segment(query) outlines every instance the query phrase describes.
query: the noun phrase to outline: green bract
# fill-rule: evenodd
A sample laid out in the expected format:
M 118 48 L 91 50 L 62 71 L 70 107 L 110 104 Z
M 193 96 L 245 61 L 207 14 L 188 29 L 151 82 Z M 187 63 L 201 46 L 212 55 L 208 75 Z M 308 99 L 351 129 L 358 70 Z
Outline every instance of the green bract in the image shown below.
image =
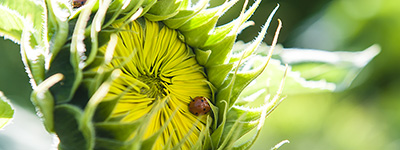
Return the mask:
M 65 0 L 47 0 L 43 1 L 23 0 L 16 1 L 9 0 L 0 2 L 0 32 L 5 36 L 21 44 L 21 53 L 33 90 L 31 98 L 42 118 L 47 131 L 56 134 L 60 140 L 59 149 L 197 149 L 249 149 L 258 136 L 265 119 L 277 106 L 281 101 L 280 95 L 284 84 L 282 79 L 288 74 L 289 79 L 298 79 L 288 69 L 274 62 L 271 68 L 278 71 L 272 75 L 265 73 L 274 49 L 281 25 L 280 24 L 271 47 L 266 48 L 261 51 L 257 50 L 263 39 L 277 7 L 272 12 L 260 33 L 250 44 L 235 43 L 237 35 L 250 24 L 248 20 L 262 0 L 257 0 L 247 10 L 243 9 L 240 16 L 231 22 L 221 26 L 215 26 L 222 14 L 235 4 L 238 0 L 229 1 L 215 8 L 207 8 L 208 0 L 201 0 L 194 4 L 187 0 L 88 0 L 82 7 L 75 9 Z M 189 112 L 186 105 L 196 96 L 208 96 L 211 109 L 209 114 L 197 117 Z M 133 103 L 132 108 L 148 106 L 146 112 L 131 111 L 121 103 Z M 273 77 L 275 92 L 264 92 L 269 86 L 266 77 Z M 329 86 L 319 84 L 314 87 L 332 90 Z M 28 11 L 17 6 L 28 5 L 32 8 Z M 252 130 L 256 130 L 255 134 L 244 136 Z M 187 118 L 192 122 L 182 122 L 181 118 Z M 368 61 L 377 54 L 368 56 Z M 155 118 L 162 116 L 159 123 Z M 155 130 L 148 132 L 152 126 Z M 242 8 L 247 8 L 247 2 Z
M 0 129 L 1 129 L 9 123 L 12 119 L 14 114 L 14 110 L 11 106 L 8 99 L 4 96 L 2 92 L 0 90 Z

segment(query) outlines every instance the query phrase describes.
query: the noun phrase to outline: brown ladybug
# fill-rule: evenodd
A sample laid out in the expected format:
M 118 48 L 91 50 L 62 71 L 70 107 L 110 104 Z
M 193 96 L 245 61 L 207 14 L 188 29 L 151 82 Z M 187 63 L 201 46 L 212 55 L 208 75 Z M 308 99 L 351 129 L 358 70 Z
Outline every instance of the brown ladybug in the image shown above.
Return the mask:
M 188 104 L 189 108 L 189 111 L 193 114 L 197 116 L 205 114 L 209 112 L 210 110 L 211 109 L 206 97 L 200 96 L 198 96 L 193 99 L 191 98 L 192 101 Z
M 86 0 L 73 0 L 73 6 L 74 8 L 78 8 L 85 4 Z

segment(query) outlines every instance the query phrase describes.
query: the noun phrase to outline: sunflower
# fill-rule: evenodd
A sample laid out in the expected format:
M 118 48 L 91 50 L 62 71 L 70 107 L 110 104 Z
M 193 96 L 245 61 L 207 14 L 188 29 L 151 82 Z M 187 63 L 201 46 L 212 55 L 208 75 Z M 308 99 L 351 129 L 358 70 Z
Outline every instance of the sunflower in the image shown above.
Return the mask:
M 201 0 L 194 4 L 187 0 L 104 0 L 70 1 L 46 0 L 42 3 L 37 3 L 41 18 L 27 18 L 26 22 L 41 22 L 40 27 L 25 26 L 21 37 L 13 37 L 21 42 L 21 54 L 33 86 L 32 99 L 48 131 L 56 134 L 59 140 L 58 149 L 213 149 L 249 149 L 257 137 L 266 117 L 280 102 L 279 96 L 281 89 L 271 100 L 266 97 L 266 101 L 258 108 L 249 108 L 241 93 L 246 90 L 245 96 L 257 92 L 247 88 L 265 69 L 271 57 L 277 38 L 277 33 L 267 57 L 263 56 L 261 65 L 249 65 L 251 58 L 259 58 L 256 50 L 264 37 L 277 7 L 273 11 L 258 36 L 246 48 L 234 51 L 236 37 L 243 29 L 251 25 L 252 21 L 247 21 L 262 1 L 258 0 L 246 10 L 248 2 L 246 0 L 239 17 L 231 22 L 221 26 L 216 26 L 219 19 L 236 1 L 227 1 L 222 5 L 212 8 L 207 8 L 208 0 Z M 254 136 L 244 136 L 250 133 L 255 130 Z
M 199 65 L 191 48 L 184 44 L 179 38 L 178 32 L 167 27 L 161 23 L 148 21 L 147 19 L 140 18 L 125 26 L 121 24 L 114 25 L 115 28 L 121 30 L 118 34 L 118 41 L 115 48 L 112 62 L 108 65 L 110 69 L 115 68 L 119 68 L 122 73 L 112 84 L 106 98 L 117 97 L 123 93 L 112 113 L 112 117 L 120 117 L 122 122 L 130 122 L 135 121 L 152 111 L 157 104 L 164 103 L 162 109 L 156 111 L 149 121 L 149 125 L 146 130 L 143 138 L 148 138 L 160 129 L 169 119 L 170 121 L 158 139 L 154 149 L 160 149 L 171 138 L 171 145 L 177 145 L 185 136 L 189 136 L 183 146 L 185 149 L 189 149 L 191 144 L 196 142 L 199 134 L 205 127 L 206 121 L 206 117 L 198 118 L 196 115 L 189 112 L 188 104 L 191 102 L 191 98 L 198 96 L 211 97 L 211 92 L 204 72 L 204 68 Z M 105 53 L 106 47 L 99 49 Z

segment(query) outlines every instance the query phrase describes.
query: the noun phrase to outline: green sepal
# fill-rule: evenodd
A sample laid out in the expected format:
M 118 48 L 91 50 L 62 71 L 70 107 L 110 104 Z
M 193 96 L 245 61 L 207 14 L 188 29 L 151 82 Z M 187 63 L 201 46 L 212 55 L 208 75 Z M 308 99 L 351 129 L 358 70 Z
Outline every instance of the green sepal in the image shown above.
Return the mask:
M 217 108 L 221 111 L 219 113 L 223 114 L 225 115 L 219 115 L 223 117 L 221 118 L 217 118 L 219 119 L 215 121 L 218 121 L 219 125 L 213 132 L 211 135 L 211 145 L 213 148 L 217 148 L 221 140 L 221 138 L 223 131 L 225 127 L 226 119 L 227 119 L 225 113 L 226 115 L 227 111 L 227 102 L 224 100 L 220 100 L 222 101 L 216 101 L 217 105 L 216 103 L 217 107 L 218 105 L 222 105 L 225 107 L 219 107 Z M 220 104 L 217 103 L 222 103 Z
M 255 79 L 264 71 L 267 64 L 265 64 L 265 65 L 254 70 L 248 71 L 250 72 L 237 73 L 235 79 L 235 83 L 234 81 L 232 91 L 224 91 L 228 89 L 229 88 L 225 88 L 220 91 L 220 95 L 222 96 L 227 95 L 224 93 L 231 93 L 230 98 L 230 99 L 228 102 L 228 109 L 231 108 L 238 98 L 239 96 L 246 87 Z M 233 74 L 230 74 L 227 80 L 228 81 L 232 79 Z M 224 98 L 222 97 L 221 97 L 222 99 Z
M 94 146 L 94 127 L 90 124 L 86 124 L 89 126 L 81 126 L 81 120 L 83 113 L 81 109 L 72 105 L 62 104 L 55 107 L 54 112 L 54 129 L 60 140 L 58 147 L 59 149 L 66 150 L 88 149 L 92 149 Z
M 233 21 L 225 25 L 217 27 L 214 32 L 210 36 L 207 40 L 205 44 L 204 42 L 204 47 L 207 47 L 211 45 L 216 45 L 218 43 L 222 43 L 221 41 L 226 38 L 227 35 L 234 30 L 235 25 L 238 26 L 236 21 Z M 236 38 L 236 34 L 234 34 L 230 36 L 235 36 Z
M 5 97 L 1 91 L 0 92 L 0 130 L 8 124 L 13 119 L 14 111 L 14 110 L 9 100 Z
M 216 97 L 217 106 L 221 109 L 221 108 L 229 110 L 233 105 L 234 104 L 241 93 L 245 88 L 248 84 L 260 75 L 264 70 L 268 63 L 267 61 L 264 65 L 258 68 L 253 70 L 250 72 L 239 73 L 235 72 L 236 73 L 230 73 L 230 74 L 221 87 Z M 220 105 L 222 104 L 217 102 L 222 101 L 223 100 L 227 100 L 227 105 Z M 227 114 L 223 113 L 220 112 L 219 117 L 223 118 L 221 117 Z
M 227 118 L 224 130 L 222 135 L 222 139 L 226 139 L 230 138 L 228 137 L 227 136 L 229 132 L 237 132 L 238 135 L 236 140 L 255 128 L 259 123 L 260 118 L 263 111 L 264 111 L 261 106 L 261 108 L 252 109 L 248 109 L 240 107 L 233 107 L 228 111 L 227 116 Z M 241 126 L 240 130 L 238 130 L 234 128 L 232 128 L 237 121 Z
M 0 5 L 0 24 L 3 26 L 0 26 L 0 34 L 6 38 L 10 39 L 15 42 L 20 44 L 22 32 L 24 28 L 24 19 L 22 15 L 17 12 L 6 7 L 2 5 Z
M 131 1 L 127 7 L 127 9 L 126 7 L 127 12 L 122 14 L 120 18 L 117 18 L 117 20 L 113 22 L 109 22 L 110 24 L 113 23 L 124 22 L 124 25 L 121 26 L 123 26 L 131 22 L 131 17 L 137 13 L 138 13 L 138 10 L 142 9 L 142 11 L 140 15 L 137 17 L 141 17 L 142 16 L 151 9 L 151 7 L 158 1 L 156 0 L 148 0 L 142 1 L 144 0 L 140 0 L 137 2 Z
M 97 135 L 95 136 L 105 139 L 111 139 L 123 142 L 129 140 L 130 136 L 132 136 L 132 133 L 138 132 L 137 131 L 141 125 L 141 121 L 144 119 L 139 119 L 139 120 L 132 122 L 106 122 L 96 123 L 95 125 L 96 133 Z
M 380 46 L 375 44 L 362 51 L 351 52 L 345 51 L 334 51 L 336 52 L 320 50 L 304 49 L 281 49 L 279 55 L 282 61 L 291 65 L 294 71 L 297 71 L 301 73 L 301 77 L 307 80 L 312 80 L 316 81 L 320 80 L 328 82 L 335 85 L 330 90 L 338 91 L 342 91 L 350 87 L 353 81 L 367 64 L 376 56 L 380 53 L 381 49 Z M 299 54 L 303 55 L 303 57 L 298 57 Z M 292 91 L 295 89 L 291 88 L 290 90 Z
M 86 48 L 85 56 L 86 54 L 87 58 L 84 63 L 85 67 L 91 64 L 97 54 L 98 48 L 103 45 L 100 45 L 100 40 L 104 42 L 103 44 L 105 44 L 106 41 L 103 40 L 103 37 L 108 40 L 110 35 L 106 36 L 101 36 L 99 35 L 99 31 L 103 28 L 103 24 L 107 10 L 111 2 L 111 0 L 107 0 L 100 2 L 100 1 L 97 3 L 101 3 L 98 10 L 94 16 L 90 27 L 90 42 L 87 41 L 89 40 L 85 40 L 84 42 L 87 47 Z
M 31 0 L 2 0 L 0 3 L 0 35 L 10 39 L 15 42 L 19 43 L 21 39 L 22 31 L 28 28 L 30 32 L 32 32 L 35 41 L 42 41 L 43 32 L 43 19 L 42 17 L 44 8 L 42 4 Z
M 22 62 L 24 63 L 25 69 L 28 75 L 31 80 L 31 87 L 35 87 L 39 84 L 44 80 L 45 72 L 45 67 L 44 69 L 45 61 L 45 57 L 42 50 L 36 47 L 37 48 L 32 48 L 30 43 L 32 36 L 31 32 L 24 30 L 22 34 L 21 41 L 20 49 Z
M 50 92 L 46 91 L 36 91 L 34 90 L 31 95 L 31 100 L 35 107 L 39 115 L 40 113 L 44 125 L 47 131 L 51 133 L 52 132 L 54 132 L 54 118 L 53 120 L 54 114 L 53 115 L 54 107 L 54 100 Z
M 67 3 L 65 1 L 45 0 L 46 7 L 47 11 L 47 19 L 47 27 L 47 38 L 49 39 L 48 44 L 49 48 L 50 58 L 49 64 L 55 59 L 62 48 L 67 41 L 69 29 L 68 20 L 68 18 L 71 13 Z
M 200 14 L 203 12 L 201 12 L 189 21 L 179 28 L 179 31 L 185 36 L 185 40 L 188 45 L 195 47 L 201 47 L 206 41 L 209 35 L 209 33 L 215 26 L 219 18 L 214 16 L 218 11 L 218 9 L 216 10 L 212 9 L 211 10 L 207 10 L 203 11 L 208 13 L 206 14 Z M 206 18 L 197 18 L 197 16 L 201 16 L 204 17 L 201 15 L 205 15 L 207 17 L 213 17 L 206 20 L 201 20 L 204 19 Z
M 119 77 L 120 73 L 120 70 L 117 70 L 117 69 L 113 71 L 106 81 L 101 84 L 101 85 L 93 95 L 91 95 L 91 97 L 87 103 L 87 104 L 84 110 L 84 113 L 81 119 L 81 126 L 88 126 L 92 123 L 93 119 L 94 116 L 97 110 L 97 106 L 102 102 L 109 90 L 112 83 L 115 79 Z
M 198 63 L 200 65 L 204 66 L 208 60 L 209 57 L 211 53 L 211 50 L 208 50 L 204 51 L 199 49 L 195 49 L 194 52 L 197 55 L 195 56 Z
M 212 53 L 206 66 L 211 66 L 224 63 L 231 57 L 232 49 L 233 46 L 240 28 L 256 9 L 260 1 L 257 1 L 252 7 L 243 14 L 237 19 L 223 26 L 217 28 L 210 38 L 207 41 L 204 46 L 204 49 L 211 49 Z M 271 13 L 266 21 L 262 30 L 256 38 L 252 43 L 252 45 L 242 51 L 244 57 L 240 56 L 242 60 L 249 56 L 256 50 L 258 46 L 263 40 L 273 16 L 279 7 L 279 4 Z M 234 61 L 229 61 L 232 62 Z
M 204 10 L 200 12 L 179 28 L 179 30 L 184 36 L 185 34 L 186 43 L 191 46 L 196 47 L 202 48 L 202 47 L 209 37 L 210 31 L 212 31 L 214 28 L 220 16 L 226 11 L 234 4 L 236 3 L 236 1 L 233 1 L 226 3 L 218 7 L 213 8 Z
M 267 56 L 266 58 L 266 62 L 262 65 L 255 69 L 253 69 L 249 71 L 242 72 L 238 72 L 238 70 L 244 58 L 249 56 L 255 51 L 265 35 L 273 15 L 276 11 L 278 9 L 279 5 L 272 11 L 272 12 L 270 16 L 266 22 L 265 25 L 260 33 L 253 43 L 249 47 L 244 50 L 241 58 L 238 63 L 236 67 L 236 71 L 234 73 L 230 73 L 227 78 L 223 84 L 219 89 L 220 89 L 218 94 L 216 98 L 218 100 L 216 101 L 223 100 L 227 100 L 228 104 L 228 110 L 231 108 L 236 101 L 239 96 L 246 87 L 264 71 L 268 64 L 272 53 Z M 213 55 L 212 54 L 209 62 L 215 62 L 215 60 L 212 60 Z M 219 78 L 226 77 L 224 76 L 223 76 Z M 233 42 L 232 44 L 231 48 L 233 46 Z M 217 55 L 219 54 L 215 55 L 213 56 L 219 56 Z M 222 48 L 217 48 L 220 49 L 224 49 Z M 225 51 L 220 51 L 223 52 Z M 213 57 L 216 58 L 218 57 Z
M 202 0 L 196 4 L 196 7 L 191 10 L 186 10 L 186 8 L 183 9 L 185 10 L 180 10 L 179 13 L 174 16 L 173 17 L 163 21 L 169 28 L 174 29 L 180 28 L 180 27 L 201 11 L 205 9 L 209 1 L 210 0 Z
M 231 50 L 233 46 L 236 39 L 236 35 L 232 35 L 232 36 L 225 37 L 221 42 L 214 44 L 216 45 L 211 45 L 201 48 L 204 49 L 208 49 L 212 50 L 212 52 L 208 61 L 206 65 L 206 67 L 214 66 L 215 65 L 224 64 L 226 61 L 230 56 Z
M 34 89 L 31 94 L 31 100 L 34 105 L 36 108 L 37 113 L 40 114 L 41 119 L 42 119 L 46 129 L 49 133 L 54 132 L 54 106 L 55 104 L 54 99 L 52 95 L 49 91 L 49 88 L 53 86 L 53 85 L 61 80 L 62 80 L 63 76 L 62 74 L 56 74 L 52 76 L 51 76 L 41 83 L 35 88 Z
M 97 49 L 105 45 L 110 41 L 110 37 L 113 32 L 114 34 L 114 31 L 110 31 L 108 30 L 105 32 L 98 32 L 97 36 L 95 39 L 88 37 L 88 38 L 84 40 L 85 45 L 87 49 L 88 50 L 84 53 L 89 56 L 85 62 L 85 68 L 91 69 L 94 67 L 96 67 L 100 64 L 97 64 L 99 59 L 98 57 L 100 52 Z M 96 45 L 92 45 L 91 42 L 96 43 Z M 97 42 L 93 42 L 94 39 Z M 95 64 L 91 64 L 94 62 L 95 60 Z
M 140 7 L 146 7 L 154 5 L 155 1 L 153 0 L 113 0 L 108 8 L 107 14 L 105 18 L 106 18 L 107 22 L 104 23 L 103 27 L 105 28 L 110 26 L 111 24 L 125 21 L 135 13 L 139 8 Z
M 231 63 L 227 64 L 223 64 L 207 67 L 208 80 L 217 88 L 220 89 L 221 86 L 225 80 L 225 79 L 229 73 L 233 69 L 235 64 Z
M 242 115 L 238 118 L 237 119 L 233 124 L 226 124 L 228 123 L 227 121 L 223 129 L 224 130 L 221 139 L 220 143 L 221 142 L 223 142 L 218 145 L 218 150 L 227 149 L 232 149 L 234 143 L 238 138 L 239 132 L 236 131 L 241 131 L 242 129 L 243 124 L 240 123 L 240 120 L 242 120 L 246 114 Z M 225 133 L 226 129 L 231 129 L 229 132 Z M 227 135 L 224 135 L 225 134 Z
M 211 138 L 210 133 L 211 135 L 212 130 L 210 130 L 213 123 L 213 118 L 211 116 L 207 116 L 206 126 L 205 129 L 200 132 L 199 139 L 192 148 L 193 149 L 212 149 L 211 144 Z
M 51 93 L 54 97 L 55 101 L 56 104 L 65 103 L 70 101 L 73 95 L 75 90 L 73 89 L 74 83 L 77 77 L 76 72 L 75 74 L 74 69 L 70 62 L 70 55 L 69 46 L 64 46 L 66 47 L 62 48 L 51 64 L 49 70 L 45 73 L 46 78 L 47 78 L 57 73 L 60 73 L 64 75 L 64 79 L 50 88 Z
M 194 29 L 199 28 L 205 25 L 209 22 L 214 19 L 214 15 L 217 14 L 219 9 L 217 8 L 215 8 L 211 9 L 206 9 L 197 14 L 182 26 L 177 30 L 181 31 L 190 31 Z
M 90 99 L 89 95 L 90 97 L 88 90 L 88 89 L 84 84 L 80 84 L 77 89 L 72 98 L 68 103 L 69 104 L 76 106 L 82 109 L 84 109 L 88 103 L 89 97 Z
M 257 136 L 255 135 L 253 136 L 248 140 L 246 142 L 238 144 L 239 145 L 234 145 L 232 149 L 235 150 L 247 150 L 251 148 L 251 147 L 254 143 L 254 142 L 257 138 Z
M 132 150 L 132 141 L 121 142 L 121 141 L 110 139 L 106 138 L 96 137 L 96 144 L 94 149 L 99 150 Z
M 182 2 L 183 1 L 176 1 L 172 0 L 168 1 L 162 0 L 164 1 L 159 1 L 153 5 L 149 11 L 145 14 L 145 17 L 151 21 L 159 21 L 168 19 L 178 14 L 180 12 L 176 10 L 186 3 Z
M 267 33 L 267 31 L 274 15 L 278 9 L 279 7 L 279 5 L 277 5 L 273 11 L 270 14 L 267 20 L 262 28 L 260 33 L 258 35 L 254 40 L 254 41 L 244 47 L 243 46 L 239 53 L 239 54 L 234 55 L 230 58 L 229 62 L 236 62 L 242 59 L 242 60 L 247 58 L 253 54 L 262 43 L 263 45 L 262 41 Z M 267 50 L 266 48 L 263 52 L 264 53 L 266 57 L 268 55 Z M 234 48 L 235 47 L 234 45 L 233 49 L 232 51 L 236 51 L 236 48 Z M 237 45 L 241 44 L 238 42 L 234 44 Z M 238 43 L 240 44 L 237 44 Z
M 223 43 L 222 41 L 228 37 L 232 36 L 236 38 L 237 35 L 240 31 L 241 26 L 249 19 L 257 7 L 261 0 L 257 0 L 252 7 L 244 13 L 242 14 L 236 19 L 232 21 L 227 24 L 217 27 L 210 36 L 204 45 L 204 47 L 208 47 L 212 45 L 222 44 Z M 234 42 L 235 40 L 228 42 L 224 42 L 225 44 L 228 43 Z M 272 13 L 269 18 L 270 19 L 273 15 Z M 231 50 L 231 46 L 229 49 L 230 50 Z M 226 50 L 227 52 L 228 50 L 228 49 Z
M 97 106 L 95 114 L 93 120 L 95 122 L 101 122 L 105 121 L 109 119 L 113 110 L 117 103 L 120 97 L 117 97 L 111 100 L 104 100 Z

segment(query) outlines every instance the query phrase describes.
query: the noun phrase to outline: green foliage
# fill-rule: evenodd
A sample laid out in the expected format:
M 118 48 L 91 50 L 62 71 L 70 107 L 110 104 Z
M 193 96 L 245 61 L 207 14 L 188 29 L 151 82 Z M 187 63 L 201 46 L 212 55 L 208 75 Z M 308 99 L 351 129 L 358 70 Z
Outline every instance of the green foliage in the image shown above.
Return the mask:
M 2 6 L 0 6 L 0 18 L 2 18 L 0 21 L 1 24 L 10 24 L 10 26 L 3 26 L 0 31 L 1 31 L 1 34 L 7 36 L 5 37 L 13 40 L 17 42 L 20 42 L 22 31 L 24 28 L 23 23 L 24 25 L 24 20 L 22 16 L 18 13 L 6 7 Z
M 330 83 L 334 83 L 335 85 L 334 91 L 342 91 L 346 89 L 350 86 L 352 82 L 366 65 L 376 56 L 380 53 L 380 46 L 374 45 L 362 51 L 356 52 L 351 52 L 337 51 L 333 52 L 325 51 L 312 50 L 300 49 L 284 49 L 278 54 L 284 63 L 288 63 L 292 66 L 294 71 L 301 72 L 301 76 L 307 80 L 324 80 Z
M 102 70 L 107 63 L 106 56 L 97 50 L 105 44 L 115 44 L 115 33 L 119 31 L 109 26 L 116 22 L 126 24 L 142 16 L 152 21 L 163 21 L 165 25 L 180 32 L 181 39 L 194 49 L 197 61 L 205 67 L 214 96 L 210 102 L 215 118 L 208 118 L 207 127 L 212 128 L 201 132 L 202 139 L 194 146 L 199 149 L 246 149 L 253 145 L 260 132 L 265 119 L 281 102 L 280 93 L 295 94 L 339 90 L 346 89 L 360 71 L 379 51 L 377 47 L 372 47 L 373 50 L 356 53 L 341 53 L 323 52 L 327 55 L 313 56 L 323 51 L 313 51 L 309 57 L 293 57 L 293 54 L 308 52 L 300 49 L 292 50 L 285 49 L 275 56 L 278 60 L 270 60 L 276 41 L 276 37 L 272 47 L 259 46 L 278 7 L 273 11 L 256 39 L 248 44 L 235 43 L 238 33 L 244 28 L 248 26 L 247 21 L 262 1 L 258 0 L 248 9 L 246 4 L 239 17 L 226 25 L 216 26 L 219 19 L 237 1 L 230 1 L 218 7 L 206 9 L 207 0 L 201 1 L 192 9 L 188 1 L 173 1 L 139 0 L 135 1 L 111 0 L 98 1 L 88 0 L 84 7 L 74 9 L 65 1 L 48 0 L 36 4 L 35 11 L 14 7 L 20 2 L 31 4 L 30 0 L 19 1 L 4 1 L 0 6 L 0 32 L 6 36 L 21 43 L 21 54 L 33 88 L 31 99 L 41 116 L 48 131 L 56 133 L 60 139 L 59 149 L 139 149 L 143 146 L 151 148 L 160 134 L 161 130 L 145 140 L 143 136 L 149 118 L 164 105 L 160 103 L 151 113 L 136 122 L 123 124 L 118 118 L 110 118 L 110 114 L 119 98 L 103 100 L 110 87 L 112 81 L 116 78 L 119 71 Z M 328 61 L 332 54 L 339 55 L 339 63 L 342 67 Z M 364 62 L 348 60 L 348 56 L 361 55 Z M 325 67 L 323 72 L 316 75 L 309 69 L 320 68 L 319 64 Z M 282 76 L 286 82 L 289 90 L 282 91 L 283 85 Z M 283 66 L 281 62 L 293 65 L 293 70 Z M 320 60 L 318 67 L 314 60 L 317 56 Z M 296 71 L 306 74 L 301 77 Z M 334 71 L 334 76 L 325 74 Z M 186 136 L 176 147 L 187 139 Z M 99 72 L 92 72 L 97 68 Z M 135 135 L 134 139 L 129 137 Z
M 92 126 L 81 126 L 81 120 L 83 113 L 80 109 L 71 105 L 59 105 L 55 107 L 54 114 L 54 130 L 57 134 L 60 140 L 60 144 L 59 144 L 58 148 L 63 150 L 86 149 L 92 149 L 94 146 L 94 131 Z
M 10 103 L 8 99 L 4 96 L 2 92 L 0 90 L 0 129 L 1 129 L 7 125 L 12 119 L 14 114 L 14 109 L 12 108 Z
M 30 30 L 33 34 L 33 39 L 34 43 L 42 40 L 43 23 L 43 19 L 42 17 L 44 8 L 42 6 L 41 2 L 36 1 L 32 0 L 19 0 L 15 1 L 9 0 L 0 1 L 0 24 L 5 24 L 0 27 L 0 34 L 5 37 L 14 40 L 14 42 L 20 43 L 23 30 Z

